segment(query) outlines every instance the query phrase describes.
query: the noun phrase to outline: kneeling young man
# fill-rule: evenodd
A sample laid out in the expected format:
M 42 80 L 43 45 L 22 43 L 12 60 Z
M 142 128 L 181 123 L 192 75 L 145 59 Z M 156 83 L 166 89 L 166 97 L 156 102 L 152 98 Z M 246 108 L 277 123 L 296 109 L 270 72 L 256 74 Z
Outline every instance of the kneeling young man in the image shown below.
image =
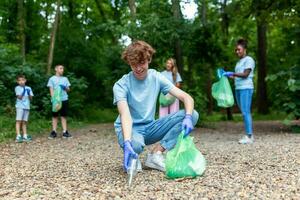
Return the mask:
M 123 150 L 124 154 L 124 170 L 128 170 L 129 161 L 130 157 L 137 158 L 139 154 L 143 151 L 145 145 L 150 145 L 159 142 L 147 157 L 145 164 L 148 167 L 163 171 L 165 171 L 165 167 L 164 158 L 162 153 L 173 148 L 177 142 L 177 138 L 181 131 L 185 131 L 185 136 L 189 135 L 197 122 L 199 115 L 194 109 L 194 101 L 190 95 L 175 86 L 157 71 L 153 69 L 148 69 L 150 62 L 155 51 L 150 45 L 143 41 L 135 41 L 126 48 L 122 54 L 122 58 L 126 63 L 130 65 L 132 71 L 124 76 L 114 84 L 113 90 L 114 96 L 114 104 L 118 106 L 119 115 L 114 124 L 119 144 Z M 169 93 L 177 98 L 184 103 L 185 110 L 182 110 L 159 119 L 155 120 L 156 101 L 160 92 L 165 94 Z M 142 167 L 138 160 L 138 169 Z

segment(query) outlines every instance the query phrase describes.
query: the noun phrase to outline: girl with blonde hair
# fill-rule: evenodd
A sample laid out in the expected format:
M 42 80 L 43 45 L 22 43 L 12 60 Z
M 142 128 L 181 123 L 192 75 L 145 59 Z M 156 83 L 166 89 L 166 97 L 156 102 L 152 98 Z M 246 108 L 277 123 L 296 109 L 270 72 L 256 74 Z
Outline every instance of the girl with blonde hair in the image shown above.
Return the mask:
M 161 118 L 169 114 L 179 111 L 179 100 L 172 96 L 173 95 L 168 94 L 164 96 L 163 97 L 161 93 L 160 104 L 159 113 L 159 117 Z M 164 76 L 172 83 L 177 87 L 180 88 L 180 84 L 182 81 L 182 79 L 179 73 L 178 74 L 178 69 L 176 65 L 176 60 L 172 58 L 169 58 L 166 63 L 166 69 L 160 73 Z M 161 98 L 164 98 L 169 100 L 168 103 L 162 103 Z

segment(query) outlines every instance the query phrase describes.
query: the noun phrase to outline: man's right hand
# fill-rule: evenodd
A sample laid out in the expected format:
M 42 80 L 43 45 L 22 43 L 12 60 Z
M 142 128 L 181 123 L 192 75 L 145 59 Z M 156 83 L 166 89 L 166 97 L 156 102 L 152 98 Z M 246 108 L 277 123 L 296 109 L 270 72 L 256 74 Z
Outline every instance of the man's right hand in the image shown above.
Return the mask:
M 129 163 L 130 157 L 137 158 L 138 156 L 138 154 L 134 152 L 134 151 L 132 147 L 131 142 L 129 140 L 125 140 L 124 143 L 124 157 L 123 166 L 125 171 L 127 171 L 128 167 L 129 167 Z

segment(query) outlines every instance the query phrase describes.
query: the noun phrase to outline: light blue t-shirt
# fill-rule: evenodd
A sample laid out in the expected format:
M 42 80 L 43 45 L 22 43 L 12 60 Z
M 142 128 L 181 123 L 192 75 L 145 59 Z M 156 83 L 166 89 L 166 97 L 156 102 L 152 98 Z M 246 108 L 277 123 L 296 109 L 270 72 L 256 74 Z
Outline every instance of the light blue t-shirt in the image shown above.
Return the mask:
M 58 87 L 60 87 L 60 85 L 63 85 L 67 87 L 70 87 L 71 85 L 67 77 L 61 76 L 57 76 L 55 75 L 51 77 L 48 82 L 47 87 L 53 88 L 54 90 Z M 64 101 L 68 100 L 68 95 L 66 91 L 64 90 L 62 90 L 62 99 L 60 100 Z
M 252 89 L 254 88 L 253 79 L 254 75 L 255 61 L 249 56 L 245 56 L 245 57 L 239 60 L 236 65 L 235 69 L 235 73 L 242 73 L 247 69 L 251 69 L 251 71 L 247 78 L 243 78 L 237 77 L 235 79 L 235 88 L 236 90 L 243 89 Z
M 30 101 L 29 96 L 27 92 L 28 91 L 26 91 L 23 97 L 21 98 L 23 99 L 19 99 L 17 98 L 15 107 L 17 108 L 26 109 L 30 109 Z M 20 86 L 19 85 L 15 87 L 15 92 L 16 96 L 19 96 L 23 94 L 24 90 L 29 89 L 30 91 L 30 96 L 34 96 L 32 90 L 29 86 L 24 86 L 26 87 Z
M 113 104 L 116 105 L 118 101 L 124 100 L 127 101 L 132 119 L 134 125 L 139 124 L 146 124 L 153 121 L 155 116 L 156 103 L 159 93 L 162 92 L 166 94 L 175 86 L 167 79 L 160 73 L 153 69 L 149 69 L 146 78 L 143 80 L 139 80 L 135 78 L 133 72 L 128 73 L 115 83 L 113 87 L 113 91 L 114 97 Z M 119 115 L 115 122 L 115 126 L 121 126 L 120 116 Z
M 175 85 L 177 83 L 182 82 L 182 79 L 179 73 L 176 74 L 176 80 L 174 83 L 172 72 L 170 71 L 165 70 L 160 73 L 164 76 Z

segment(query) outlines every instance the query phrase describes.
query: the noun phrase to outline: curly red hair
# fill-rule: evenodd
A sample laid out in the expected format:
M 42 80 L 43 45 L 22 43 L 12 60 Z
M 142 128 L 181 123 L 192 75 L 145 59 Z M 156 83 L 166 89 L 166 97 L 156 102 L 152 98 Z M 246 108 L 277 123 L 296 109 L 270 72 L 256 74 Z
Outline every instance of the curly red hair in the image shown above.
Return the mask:
M 137 40 L 139 41 L 135 41 L 132 43 L 123 51 L 122 55 L 122 59 L 127 63 L 130 65 L 143 64 L 147 61 L 151 62 L 152 57 L 155 52 L 155 50 L 147 43 L 143 41 Z

